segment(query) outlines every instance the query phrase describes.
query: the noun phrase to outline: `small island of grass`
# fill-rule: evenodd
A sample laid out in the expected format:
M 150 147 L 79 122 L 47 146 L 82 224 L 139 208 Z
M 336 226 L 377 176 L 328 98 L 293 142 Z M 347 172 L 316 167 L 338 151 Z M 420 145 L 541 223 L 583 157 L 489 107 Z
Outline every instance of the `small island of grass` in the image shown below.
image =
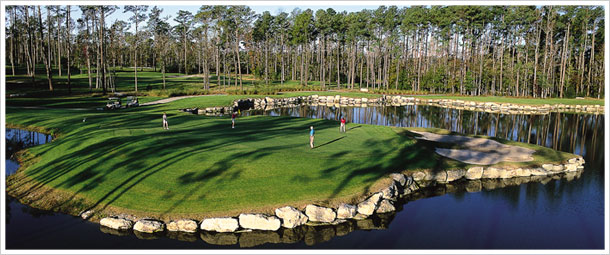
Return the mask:
M 18 127 L 32 128 L 36 126 L 55 131 L 58 137 L 51 143 L 31 148 L 21 156 L 25 163 L 17 174 L 9 177 L 7 187 L 8 193 L 33 206 L 76 214 L 93 207 L 101 215 L 125 213 L 162 219 L 193 218 L 234 215 L 244 212 L 271 212 L 276 208 L 287 205 L 301 208 L 310 203 L 333 206 L 343 202 L 356 202 L 387 185 L 388 174 L 426 169 L 438 170 L 453 169 L 467 169 L 469 165 L 440 156 L 433 151 L 440 145 L 430 141 L 416 140 L 409 129 L 349 123 L 346 133 L 340 133 L 337 121 L 284 117 L 253 116 L 237 118 L 236 129 L 231 128 L 230 117 L 206 117 L 173 112 L 169 113 L 170 131 L 161 128 L 161 113 L 155 110 L 107 112 L 101 113 L 51 109 L 22 109 L 11 113 L 8 122 Z M 535 149 L 534 161 L 498 164 L 524 166 L 565 161 L 575 155 L 537 146 L 500 140 L 500 142 Z M 309 126 L 315 126 L 315 149 L 309 149 Z M 29 111 L 45 111 L 45 115 L 28 116 Z M 436 129 L 416 129 L 432 132 L 444 132 Z

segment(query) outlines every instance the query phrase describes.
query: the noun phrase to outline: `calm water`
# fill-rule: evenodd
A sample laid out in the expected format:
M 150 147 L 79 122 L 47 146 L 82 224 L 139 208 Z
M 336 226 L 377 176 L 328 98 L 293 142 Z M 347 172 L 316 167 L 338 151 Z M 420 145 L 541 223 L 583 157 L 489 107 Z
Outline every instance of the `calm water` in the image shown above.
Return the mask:
M 568 249 L 604 249 L 604 116 L 555 113 L 547 115 L 504 115 L 420 106 L 352 108 L 338 108 L 322 106 L 303 107 L 248 112 L 244 114 L 287 115 L 313 118 L 336 119 L 341 115 L 346 116 L 349 126 L 361 123 L 394 126 L 436 127 L 469 134 L 481 134 L 536 144 L 581 155 L 586 159 L 585 169 L 580 177 L 570 181 L 562 179 L 541 183 L 531 183 L 471 193 L 464 191 L 433 196 L 405 203 L 396 214 L 332 227 L 307 227 L 276 233 L 257 232 L 221 235 L 202 234 L 178 236 L 138 236 L 128 232 L 123 236 L 108 233 L 97 224 L 84 221 L 76 217 L 33 209 L 7 197 L 7 249 L 14 249 L 160 249 L 209 249 L 261 248 L 266 249 L 316 248 L 323 249 Z M 28 141 L 47 142 L 49 138 L 7 130 L 7 152 L 17 151 L 8 147 L 21 148 L 38 143 L 24 141 L 22 147 L 10 144 L 16 136 Z M 10 163 L 7 155 L 7 172 L 16 170 L 16 163 Z

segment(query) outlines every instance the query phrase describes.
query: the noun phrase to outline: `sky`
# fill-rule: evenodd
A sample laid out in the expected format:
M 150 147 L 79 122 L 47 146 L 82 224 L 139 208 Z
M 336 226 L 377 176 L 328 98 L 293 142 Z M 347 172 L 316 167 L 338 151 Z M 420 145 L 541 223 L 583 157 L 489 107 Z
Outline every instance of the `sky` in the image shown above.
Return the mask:
M 295 8 L 298 8 L 302 10 L 311 9 L 315 12 L 319 9 L 333 8 L 337 12 L 347 11 L 348 12 L 356 12 L 365 9 L 377 9 L 380 5 L 303 5 L 247 5 L 258 14 L 261 14 L 265 11 L 269 11 L 273 16 L 283 11 L 289 13 Z M 172 26 L 178 24 L 173 20 L 176 16 L 176 13 L 180 10 L 184 10 L 189 11 L 194 14 L 197 12 L 201 5 L 170 5 L 156 4 L 159 8 L 163 9 L 162 17 L 171 16 L 168 21 Z M 107 20 L 107 24 L 111 24 L 116 20 L 121 20 L 128 21 L 130 13 L 124 13 L 124 5 L 118 5 L 120 9 L 114 12 Z M 72 16 L 74 20 L 81 17 L 80 9 L 77 6 L 72 6 Z M 149 10 L 155 5 L 149 5 Z M 128 30 L 135 30 L 133 26 Z M 403 6 L 397 5 L 399 7 Z

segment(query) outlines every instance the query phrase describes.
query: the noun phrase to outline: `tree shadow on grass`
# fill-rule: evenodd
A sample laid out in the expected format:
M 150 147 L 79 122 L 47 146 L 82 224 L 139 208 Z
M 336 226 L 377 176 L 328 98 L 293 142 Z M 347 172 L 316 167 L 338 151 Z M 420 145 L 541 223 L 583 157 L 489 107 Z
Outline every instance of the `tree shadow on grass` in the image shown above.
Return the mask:
M 177 115 L 172 120 L 176 128 L 168 131 L 146 128 L 159 119 L 158 114 L 147 113 L 140 116 L 118 115 L 91 127 L 85 127 L 75 133 L 63 138 L 59 147 L 50 146 L 45 153 L 56 153 L 61 150 L 62 155 L 44 164 L 28 170 L 37 182 L 28 193 L 47 185 L 75 191 L 72 198 L 81 193 L 86 195 L 89 191 L 99 188 L 94 205 L 103 208 L 113 205 L 128 192 L 143 192 L 147 189 L 133 189 L 144 181 L 159 191 L 159 199 L 169 200 L 156 209 L 165 214 L 183 210 L 183 204 L 194 199 L 203 200 L 206 196 L 204 190 L 233 182 L 243 176 L 245 170 L 241 167 L 246 162 L 261 160 L 295 146 L 295 144 L 285 144 L 243 149 L 234 152 L 226 150 L 232 146 L 239 146 L 245 141 L 270 141 L 286 135 L 307 137 L 310 124 L 320 130 L 336 128 L 336 123 L 330 121 L 283 117 L 250 117 L 242 119 L 239 129 L 231 129 L 226 118 L 209 118 L 204 122 L 191 123 L 192 119 L 203 117 L 190 115 Z M 383 140 L 370 139 L 363 145 L 372 149 L 359 159 L 346 166 L 344 161 L 335 161 L 351 152 L 347 147 L 328 155 L 318 176 L 308 176 L 294 175 L 302 180 L 316 181 L 337 178 L 332 194 L 320 198 L 330 200 L 347 188 L 352 189 L 354 182 L 372 183 L 391 172 L 416 168 L 442 168 L 442 163 L 430 161 L 430 148 L 404 137 Z M 182 188 L 178 191 L 171 190 L 162 183 L 163 177 L 150 178 L 186 160 L 190 162 L 212 162 L 208 165 L 191 165 L 191 169 L 173 177 Z M 325 146 L 346 138 L 342 136 L 317 147 Z M 157 194 L 142 194 L 154 199 Z M 155 158 L 156 163 L 149 163 L 149 158 Z M 120 122 L 130 128 L 121 127 Z M 364 187 L 367 193 L 370 186 Z
M 147 143 L 148 146 L 135 150 L 129 145 L 150 139 L 149 134 L 131 135 L 135 132 L 122 132 L 121 136 L 110 137 L 84 147 L 79 144 L 90 141 L 88 136 L 70 136 L 64 138 L 61 144 L 67 153 L 50 161 L 42 166 L 30 170 L 37 182 L 33 187 L 21 195 L 26 195 L 47 184 L 63 179 L 61 182 L 51 185 L 57 187 L 71 188 L 76 185 L 83 185 L 74 195 L 84 191 L 92 190 L 104 181 L 104 177 L 118 170 L 130 173 L 126 178 L 98 200 L 95 205 L 103 204 L 110 205 L 126 192 L 145 179 L 165 168 L 195 154 L 207 151 L 211 152 L 219 148 L 240 143 L 241 139 L 256 140 L 271 139 L 291 130 L 283 127 L 287 121 L 278 119 L 261 121 L 249 120 L 244 126 L 252 125 L 252 129 L 245 129 L 231 133 L 226 132 L 225 124 L 220 121 L 212 121 L 211 125 L 205 125 L 182 130 L 172 130 L 171 133 L 162 131 L 156 134 L 156 140 L 163 140 L 159 143 Z M 220 160 L 210 169 L 192 176 L 184 175 L 181 179 L 183 183 L 192 183 L 210 179 L 217 176 L 224 175 L 218 182 L 228 181 L 239 177 L 239 171 L 233 171 L 230 175 L 226 175 L 228 169 L 235 169 L 234 162 L 238 161 L 265 157 L 274 152 L 288 148 L 288 146 L 279 146 L 274 148 L 260 148 L 245 152 L 232 154 Z M 146 164 L 146 157 L 159 157 L 163 159 L 159 163 L 152 165 Z M 205 133 L 208 140 L 203 142 L 191 137 L 193 133 Z M 268 130 L 273 132 L 259 133 L 254 127 L 262 124 L 268 126 Z M 122 157 L 127 159 L 106 167 L 116 157 Z M 105 164 L 107 171 L 101 172 L 97 169 Z M 299 128 L 291 128 L 293 132 L 300 132 Z M 163 152 L 176 151 L 164 156 Z M 66 174 L 72 175 L 66 178 Z M 183 149 L 188 146 L 188 150 Z M 223 140 L 219 142 L 214 140 Z

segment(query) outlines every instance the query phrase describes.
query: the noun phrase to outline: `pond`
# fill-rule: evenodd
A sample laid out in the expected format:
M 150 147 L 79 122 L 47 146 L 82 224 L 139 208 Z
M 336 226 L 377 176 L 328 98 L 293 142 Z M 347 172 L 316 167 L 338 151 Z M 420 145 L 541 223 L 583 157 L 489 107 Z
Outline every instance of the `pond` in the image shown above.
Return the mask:
M 147 236 L 131 234 L 118 236 L 94 223 L 84 221 L 77 217 L 34 209 L 22 204 L 7 196 L 6 249 L 222 249 L 251 248 L 274 249 L 505 249 L 604 249 L 604 115 L 553 113 L 545 115 L 521 115 L 495 114 L 418 105 L 394 107 L 347 107 L 307 106 L 274 109 L 269 111 L 245 111 L 244 115 L 279 115 L 337 120 L 341 115 L 346 117 L 348 125 L 367 124 L 406 127 L 437 127 L 468 134 L 495 136 L 511 140 L 536 144 L 583 156 L 586 161 L 584 172 L 576 179 L 556 179 L 543 183 L 533 182 L 491 190 L 483 189 L 478 192 L 468 192 L 464 189 L 445 194 L 433 194 L 425 198 L 407 202 L 392 216 L 375 217 L 366 221 L 323 227 L 309 227 L 276 233 L 253 232 L 240 234 L 216 235 L 212 234 Z M 7 129 L 7 174 L 16 169 L 16 162 L 8 163 L 11 153 L 28 146 L 48 142 L 50 138 L 27 132 Z

